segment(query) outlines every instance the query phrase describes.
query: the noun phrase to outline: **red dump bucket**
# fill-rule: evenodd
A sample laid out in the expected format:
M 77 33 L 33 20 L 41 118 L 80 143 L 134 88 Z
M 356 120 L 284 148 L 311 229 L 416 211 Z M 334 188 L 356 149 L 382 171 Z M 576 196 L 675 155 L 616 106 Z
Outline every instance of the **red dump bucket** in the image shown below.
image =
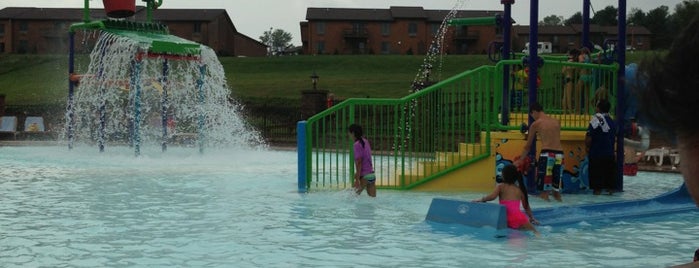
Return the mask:
M 123 18 L 132 16 L 135 12 L 135 0 L 103 0 L 104 7 L 106 12 L 107 16 L 113 18 Z

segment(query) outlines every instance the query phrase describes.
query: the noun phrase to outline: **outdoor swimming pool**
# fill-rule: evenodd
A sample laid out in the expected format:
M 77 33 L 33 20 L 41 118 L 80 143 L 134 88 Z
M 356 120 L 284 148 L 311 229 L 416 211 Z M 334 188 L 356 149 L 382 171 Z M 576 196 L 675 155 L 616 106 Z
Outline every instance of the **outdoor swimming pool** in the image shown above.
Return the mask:
M 473 234 L 483 231 L 458 225 L 427 224 L 424 219 L 433 197 L 443 197 L 469 200 L 480 197 L 483 193 L 453 193 L 378 191 L 378 198 L 355 197 L 348 191 L 328 191 L 297 194 L 296 152 L 241 149 L 221 151 L 211 149 L 200 155 L 196 149 L 172 147 L 164 155 L 155 150 L 135 159 L 131 148 L 110 147 L 103 155 L 91 147 L 68 150 L 64 147 L 0 147 L 0 267 L 113 267 L 136 266 L 161 267 L 325 267 L 348 266 L 401 267 L 661 267 L 689 262 L 699 243 L 699 212 L 608 223 L 587 223 L 566 227 L 540 227 L 542 238 L 524 234 L 508 239 L 484 239 Z M 564 195 L 565 205 L 651 197 L 674 189 L 682 183 L 679 174 L 642 173 L 626 179 L 625 192 L 614 196 Z M 557 205 L 532 198 L 533 208 Z

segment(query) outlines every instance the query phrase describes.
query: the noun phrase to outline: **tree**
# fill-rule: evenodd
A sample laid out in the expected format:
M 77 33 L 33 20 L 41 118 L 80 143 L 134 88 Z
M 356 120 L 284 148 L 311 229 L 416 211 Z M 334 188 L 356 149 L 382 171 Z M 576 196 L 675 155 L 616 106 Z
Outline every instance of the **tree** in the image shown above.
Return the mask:
M 618 23 L 617 14 L 618 16 L 618 9 L 613 6 L 610 5 L 601 10 L 597 11 L 591 19 L 591 23 L 596 24 L 603 26 L 616 26 Z
M 581 12 L 577 12 L 570 17 L 564 21 L 564 25 L 569 26 L 575 24 L 582 24 L 582 14 Z
M 640 9 L 636 8 L 633 8 L 630 12 L 627 17 L 627 25 L 632 25 L 645 26 L 646 24 L 646 13 Z
M 551 15 L 544 17 L 542 21 L 539 22 L 539 25 L 548 26 L 554 26 L 563 25 L 563 19 L 565 19 L 561 16 L 554 15 Z
M 681 3 L 677 4 L 675 8 L 675 13 L 672 15 L 671 20 L 673 27 L 672 27 L 676 32 L 683 28 L 683 26 L 688 25 L 695 14 L 699 13 L 699 0 L 686 0 Z
M 669 22 L 670 15 L 669 8 L 663 5 L 649 11 L 646 16 L 646 22 L 643 26 L 647 28 L 653 35 L 651 38 L 651 43 L 654 48 L 668 48 L 674 38 L 673 33 L 677 29 L 672 29 L 671 25 Z
M 264 32 L 262 36 L 259 37 L 261 42 L 269 46 L 270 55 L 276 55 L 281 52 L 288 47 L 292 39 L 292 35 L 289 33 L 281 29 L 276 29 L 270 28 L 270 30 Z

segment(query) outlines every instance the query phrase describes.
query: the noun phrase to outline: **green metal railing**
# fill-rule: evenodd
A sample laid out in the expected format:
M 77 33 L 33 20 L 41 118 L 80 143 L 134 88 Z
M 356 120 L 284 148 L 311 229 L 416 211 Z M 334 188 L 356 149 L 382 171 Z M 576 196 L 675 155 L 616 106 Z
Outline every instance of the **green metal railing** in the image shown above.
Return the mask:
M 611 114 L 615 114 L 616 98 L 617 65 L 588 64 L 569 62 L 560 57 L 544 58 L 545 64 L 538 71 L 540 83 L 537 89 L 537 100 L 543 107 L 546 113 L 555 117 L 560 120 L 562 130 L 586 130 L 590 119 L 590 115 L 595 113 L 595 104 L 601 98 L 609 100 L 612 104 Z M 510 84 L 507 88 L 507 93 L 510 100 L 508 108 L 509 113 L 509 126 L 498 125 L 496 129 L 519 130 L 521 123 L 528 123 L 529 100 L 528 95 L 529 94 L 526 70 L 521 64 L 521 60 L 507 60 L 499 62 L 496 66 L 496 73 L 502 74 L 503 68 L 510 68 L 511 72 Z M 503 90 L 496 92 L 498 100 L 503 99 Z M 502 79 L 498 78 L 496 82 L 498 88 L 502 88 Z
M 299 189 L 345 189 L 351 187 L 354 172 L 352 142 L 348 135 L 347 127 L 352 123 L 361 124 L 373 150 L 373 161 L 379 188 L 410 189 L 479 160 L 490 157 L 490 131 L 518 129 L 521 122 L 527 122 L 528 111 L 527 88 L 517 88 L 518 79 L 514 79 L 506 88 L 511 100 L 517 91 L 523 92 L 522 103 L 513 101 L 505 102 L 509 111 L 510 125 L 502 125 L 499 118 L 503 116 L 503 69 L 522 65 L 520 60 L 500 61 L 496 66 L 485 66 L 465 72 L 400 99 L 348 99 L 298 124 L 299 175 Z M 608 94 L 612 101 L 615 93 L 616 66 L 570 63 L 556 59 L 547 61 L 540 70 L 541 81 L 537 96 L 547 112 L 561 119 L 563 130 L 581 130 L 586 128 L 589 117 L 595 108 L 581 96 L 592 97 L 594 93 L 593 88 L 609 87 Z M 581 80 L 579 111 L 564 111 L 562 101 L 565 85 L 564 68 L 574 68 L 574 76 L 572 83 L 577 84 L 580 74 L 595 74 L 595 80 L 590 80 L 586 87 Z
M 349 99 L 308 119 L 306 123 L 306 151 L 305 160 L 308 188 L 347 188 L 351 186 L 353 170 L 352 143 L 348 135 L 347 128 L 351 123 L 361 124 L 373 150 L 373 158 L 378 187 L 404 189 L 411 188 L 476 159 L 487 157 L 489 148 L 482 139 L 481 130 L 489 128 L 488 122 L 494 120 L 492 110 L 494 97 L 493 66 L 484 66 L 461 74 L 400 99 Z

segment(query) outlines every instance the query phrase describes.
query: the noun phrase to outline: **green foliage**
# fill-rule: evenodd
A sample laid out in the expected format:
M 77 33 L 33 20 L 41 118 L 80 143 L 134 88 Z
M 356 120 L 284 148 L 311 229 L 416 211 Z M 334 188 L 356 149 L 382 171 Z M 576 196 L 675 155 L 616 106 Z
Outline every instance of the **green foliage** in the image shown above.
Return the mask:
M 654 48 L 658 48 L 665 49 L 670 47 L 673 37 L 682 26 L 673 27 L 673 19 L 667 6 L 660 6 L 647 12 L 637 9 L 632 10 L 628 17 L 628 21 L 629 25 L 642 26 L 649 30 L 653 34 L 651 37 L 651 43 Z
M 679 4 L 675 6 L 675 12 L 673 15 L 673 24 L 678 27 L 685 25 L 689 25 L 689 23 L 694 16 L 699 13 L 699 0 L 686 0 Z
M 275 29 L 270 28 L 270 30 L 264 32 L 262 36 L 259 37 L 261 42 L 270 46 L 270 50 L 274 56 L 275 55 L 281 52 L 288 47 L 292 39 L 292 35 L 289 33 L 281 29 Z
M 618 9 L 615 7 L 610 5 L 601 10 L 597 11 L 591 19 L 592 24 L 597 24 L 603 26 L 616 26 L 618 23 L 617 17 L 618 13 Z
M 551 15 L 544 17 L 539 23 L 539 25 L 546 26 L 554 26 L 563 25 L 563 20 L 564 20 L 563 16 Z
M 564 21 L 564 25 L 571 26 L 569 25 L 578 24 L 582 24 L 582 14 L 581 12 L 577 12 Z

